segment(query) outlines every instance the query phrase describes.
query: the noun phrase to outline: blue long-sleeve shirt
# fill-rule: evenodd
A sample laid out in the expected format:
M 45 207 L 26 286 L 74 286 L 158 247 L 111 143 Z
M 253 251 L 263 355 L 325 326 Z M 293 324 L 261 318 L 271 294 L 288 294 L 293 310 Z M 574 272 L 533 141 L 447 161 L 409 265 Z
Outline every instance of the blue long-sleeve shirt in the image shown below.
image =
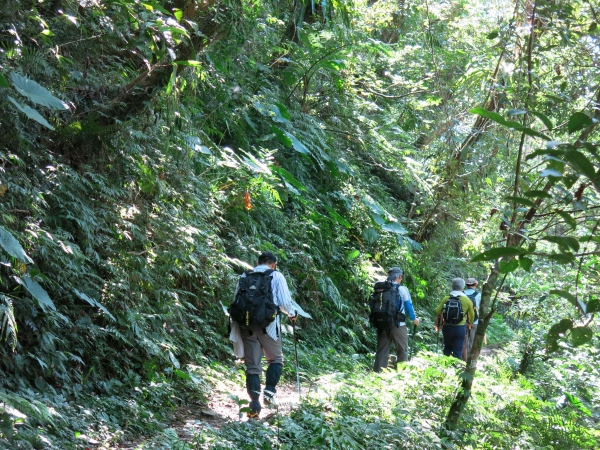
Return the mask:
M 399 311 L 404 314 L 412 321 L 416 320 L 416 315 L 413 307 L 412 302 L 411 296 L 407 288 L 403 285 L 399 285 L 395 283 L 393 283 L 397 286 L 400 296 L 398 308 Z

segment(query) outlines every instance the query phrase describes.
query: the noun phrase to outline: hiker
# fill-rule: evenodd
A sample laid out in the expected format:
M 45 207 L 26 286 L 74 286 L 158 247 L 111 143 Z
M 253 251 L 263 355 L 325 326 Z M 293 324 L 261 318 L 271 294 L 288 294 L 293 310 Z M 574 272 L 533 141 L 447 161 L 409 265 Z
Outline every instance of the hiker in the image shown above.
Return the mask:
M 463 293 L 473 302 L 475 317 L 470 329 L 467 330 L 467 335 L 463 347 L 462 358 L 466 362 L 472 347 L 478 323 L 479 315 L 479 310 L 481 299 L 481 293 L 475 289 L 478 283 L 475 278 L 467 278 L 466 283 L 466 288 Z
M 261 410 L 260 396 L 261 390 L 260 378 L 262 371 L 261 361 L 264 354 L 268 367 L 266 371 L 266 382 L 263 399 L 265 405 L 276 405 L 276 388 L 283 370 L 283 355 L 281 329 L 279 311 L 287 315 L 293 323 L 299 315 L 310 317 L 292 300 L 285 277 L 276 270 L 277 258 L 272 252 L 264 252 L 259 256 L 256 268 L 242 274 L 237 284 L 234 302 L 230 308 L 231 326 L 230 340 L 234 341 L 234 352 L 237 358 L 243 358 L 246 366 L 246 387 L 250 400 L 248 418 L 258 418 Z M 257 303 L 262 303 L 264 308 L 261 318 L 251 317 L 260 315 L 259 308 L 244 309 L 241 318 L 239 304 L 248 299 L 248 295 L 253 295 Z M 243 292 L 249 292 L 245 298 Z M 262 321 L 256 325 L 255 320 Z
M 465 280 L 461 278 L 456 278 L 452 280 L 452 290 L 449 295 L 445 297 L 435 310 L 436 316 L 441 314 L 443 321 L 443 354 L 447 356 L 451 355 L 461 360 L 463 346 L 465 340 L 467 327 L 471 325 L 474 319 L 474 314 L 473 303 L 463 292 L 465 285 Z
M 377 328 L 377 349 L 375 357 L 374 371 L 379 372 L 388 365 L 389 350 L 392 342 L 395 346 L 397 361 L 408 361 L 408 330 L 406 324 L 406 315 L 417 327 L 419 320 L 416 316 L 412 303 L 410 294 L 407 288 L 401 284 L 403 273 L 402 269 L 394 267 L 389 270 L 386 283 L 391 283 L 392 298 L 395 299 L 394 304 L 394 316 L 392 325 L 389 329 Z

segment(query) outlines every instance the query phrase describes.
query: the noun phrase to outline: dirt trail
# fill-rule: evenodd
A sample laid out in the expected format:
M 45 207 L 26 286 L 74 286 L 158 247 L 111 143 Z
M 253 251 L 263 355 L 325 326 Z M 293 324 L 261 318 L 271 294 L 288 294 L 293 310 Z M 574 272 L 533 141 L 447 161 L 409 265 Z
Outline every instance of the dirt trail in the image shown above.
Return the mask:
M 244 386 L 239 386 L 229 382 L 217 384 L 210 395 L 210 400 L 206 403 L 187 404 L 178 408 L 169 426 L 175 430 L 180 440 L 188 442 L 192 441 L 193 437 L 207 427 L 217 430 L 230 423 L 239 421 L 243 422 L 248 421 L 245 413 L 239 413 L 240 408 L 246 407 L 248 404 L 237 404 L 236 399 L 245 401 L 248 397 Z M 297 383 L 286 383 L 278 386 L 277 398 L 279 406 L 277 411 L 275 408 L 264 407 L 261 413 L 260 420 L 264 420 L 276 414 L 289 414 L 300 401 Z M 307 395 L 311 390 L 319 391 L 323 389 L 327 390 L 340 381 L 332 381 L 336 373 L 332 373 L 315 380 L 312 385 L 303 383 L 301 387 L 301 396 Z M 500 343 L 488 345 L 482 348 L 479 361 L 479 369 L 484 369 L 489 360 L 504 344 Z M 141 442 L 121 443 L 120 449 L 127 450 L 134 450 L 147 447 L 140 447 Z

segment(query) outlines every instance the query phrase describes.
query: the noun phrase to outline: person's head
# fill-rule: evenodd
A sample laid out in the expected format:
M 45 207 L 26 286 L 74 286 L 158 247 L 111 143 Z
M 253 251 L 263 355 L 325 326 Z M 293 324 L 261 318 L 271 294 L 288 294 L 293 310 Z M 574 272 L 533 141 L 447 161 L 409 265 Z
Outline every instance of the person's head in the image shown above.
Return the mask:
M 389 268 L 388 273 L 387 280 L 391 282 L 397 282 L 397 283 L 401 282 L 403 275 L 403 270 L 397 267 L 394 267 L 390 269 Z
M 259 256 L 258 261 L 258 265 L 266 265 L 270 267 L 272 269 L 274 269 L 277 263 L 277 257 L 271 252 L 264 252 Z
M 478 283 L 476 279 L 474 278 L 467 278 L 466 283 L 466 287 L 474 290 Z
M 465 280 L 461 278 L 456 278 L 452 280 L 452 290 L 455 291 L 461 291 L 464 289 L 465 285 Z

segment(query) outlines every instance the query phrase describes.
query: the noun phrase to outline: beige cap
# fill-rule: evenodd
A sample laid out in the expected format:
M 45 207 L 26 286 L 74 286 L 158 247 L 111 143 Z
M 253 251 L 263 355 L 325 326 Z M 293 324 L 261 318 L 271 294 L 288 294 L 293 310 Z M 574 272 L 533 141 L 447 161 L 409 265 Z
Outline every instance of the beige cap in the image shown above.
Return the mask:
M 467 286 L 474 285 L 476 285 L 478 283 L 476 279 L 474 278 L 467 278 L 466 283 Z

